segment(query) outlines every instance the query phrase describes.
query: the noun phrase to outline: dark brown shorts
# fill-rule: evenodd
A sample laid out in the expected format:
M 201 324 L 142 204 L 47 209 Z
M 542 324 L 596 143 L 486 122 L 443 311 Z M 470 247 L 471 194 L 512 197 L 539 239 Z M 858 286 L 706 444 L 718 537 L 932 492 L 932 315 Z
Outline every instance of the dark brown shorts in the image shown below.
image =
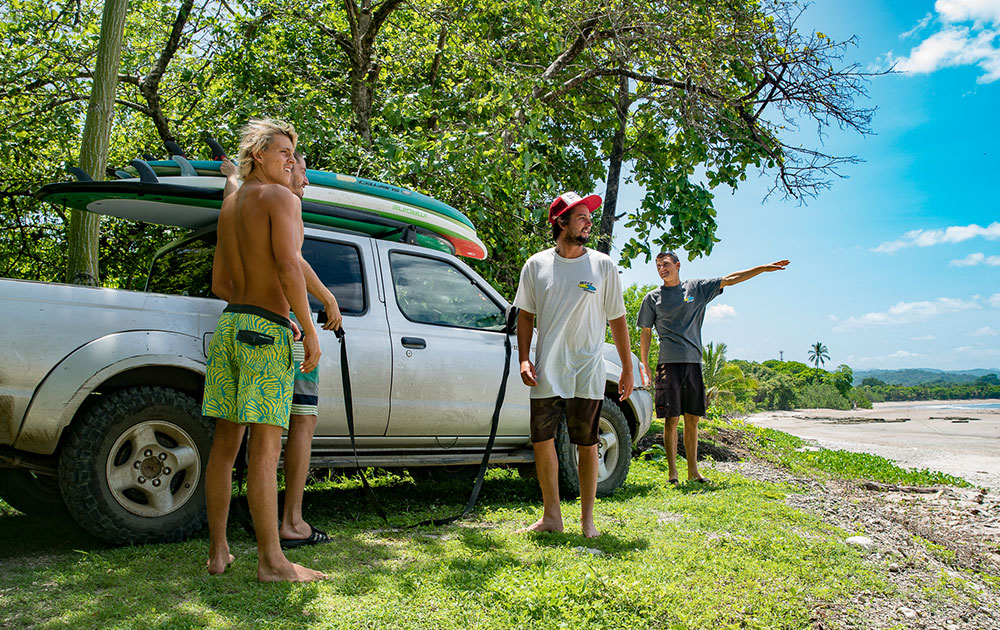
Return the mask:
M 706 400 L 701 365 L 697 363 L 662 363 L 657 365 L 655 377 L 655 409 L 657 418 L 666 418 L 677 417 L 683 414 L 690 414 L 704 417 L 706 410 Z
M 597 400 L 578 398 L 565 399 L 558 397 L 530 399 L 530 417 L 531 439 L 533 443 L 546 441 L 555 437 L 559 423 L 565 413 L 570 442 L 582 446 L 590 446 L 598 443 L 598 429 L 603 400 Z

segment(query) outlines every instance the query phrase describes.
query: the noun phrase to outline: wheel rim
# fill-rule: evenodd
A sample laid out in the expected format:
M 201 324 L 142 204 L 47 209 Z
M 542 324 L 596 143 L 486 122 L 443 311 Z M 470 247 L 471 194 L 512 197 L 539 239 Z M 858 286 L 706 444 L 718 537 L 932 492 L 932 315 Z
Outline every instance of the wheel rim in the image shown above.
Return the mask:
M 620 446 L 617 434 L 612 423 L 602 416 L 599 423 L 598 450 L 598 483 L 602 482 L 611 477 L 615 470 L 618 460 L 618 453 Z
M 133 426 L 120 436 L 113 446 L 107 459 L 106 476 L 109 489 L 117 502 L 128 511 L 142 517 L 163 517 L 181 508 L 196 491 L 201 468 L 200 456 L 194 439 L 185 431 L 176 425 L 165 421 L 144 421 Z
M 598 436 L 598 483 L 605 481 L 613 475 L 617 466 L 620 445 L 617 433 L 612 422 L 602 416 L 599 421 Z M 574 458 L 579 464 L 579 452 L 574 448 Z

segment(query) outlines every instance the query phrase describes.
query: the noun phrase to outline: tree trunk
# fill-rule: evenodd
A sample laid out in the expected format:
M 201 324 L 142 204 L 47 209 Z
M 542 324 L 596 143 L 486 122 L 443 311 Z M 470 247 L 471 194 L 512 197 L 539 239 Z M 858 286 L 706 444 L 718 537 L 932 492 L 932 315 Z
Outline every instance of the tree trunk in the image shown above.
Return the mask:
M 101 30 L 93 77 L 93 84 L 81 144 L 80 167 L 97 180 L 103 180 L 107 162 L 114 103 L 118 77 L 125 19 L 128 0 L 105 0 Z M 98 253 L 100 216 L 86 211 L 71 210 L 69 226 L 67 282 L 95 286 L 98 282 Z
M 603 206 L 601 220 L 597 234 L 597 250 L 606 254 L 610 254 L 616 218 L 621 169 L 625 151 L 624 147 L 630 103 L 627 77 L 622 74 L 619 78 L 619 84 L 617 110 L 619 124 L 615 132 L 609 162 L 608 174 L 606 182 L 606 191 Z
M 353 130 L 359 138 L 363 147 L 369 150 L 372 146 L 371 115 L 374 87 L 373 82 L 370 78 L 373 74 L 377 79 L 378 69 L 372 69 L 370 60 L 371 50 L 361 52 L 362 58 L 362 64 L 351 68 L 351 101 L 353 118 L 352 125 Z

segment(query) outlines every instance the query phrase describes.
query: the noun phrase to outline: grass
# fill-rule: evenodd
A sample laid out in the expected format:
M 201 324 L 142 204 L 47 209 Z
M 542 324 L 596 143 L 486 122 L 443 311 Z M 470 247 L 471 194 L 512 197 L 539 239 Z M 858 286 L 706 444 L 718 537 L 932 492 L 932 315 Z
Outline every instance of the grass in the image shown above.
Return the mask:
M 746 437 L 745 443 L 756 456 L 788 468 L 794 472 L 819 472 L 843 479 L 864 479 L 883 483 L 919 486 L 948 485 L 968 488 L 971 484 L 959 477 L 929 469 L 901 468 L 886 458 L 872 454 L 830 449 L 802 450 L 807 443 L 800 438 L 776 430 L 758 427 L 739 420 L 713 422 L 741 431 Z
M 763 482 L 716 470 L 707 472 L 718 482 L 711 487 L 670 486 L 659 463 L 635 459 L 624 489 L 597 502 L 596 516 L 604 536 L 592 542 L 579 535 L 579 501 L 562 502 L 568 533 L 541 535 L 516 533 L 540 515 L 538 483 L 507 469 L 491 469 L 473 517 L 443 528 L 389 529 L 373 513 L 356 478 L 334 478 L 309 486 L 305 516 L 335 539 L 332 544 L 289 551 L 290 559 L 331 574 L 331 580 L 309 585 L 257 584 L 255 543 L 233 523 L 228 534 L 237 560 L 224 577 L 206 575 L 207 535 L 178 544 L 112 548 L 86 536 L 70 522 L 54 522 L 6 511 L 0 518 L 0 627 L 25 628 L 179 629 L 282 628 L 671 628 L 810 628 L 831 602 L 846 601 L 850 594 L 892 591 L 880 568 L 843 543 L 846 533 L 784 503 L 797 487 Z M 380 501 L 400 524 L 460 511 L 472 483 L 417 481 L 407 475 L 378 474 L 374 480 Z M 785 465 L 832 474 L 862 470 L 868 463 L 828 465 L 823 458 L 805 458 L 792 436 L 759 430 L 747 439 L 755 451 Z

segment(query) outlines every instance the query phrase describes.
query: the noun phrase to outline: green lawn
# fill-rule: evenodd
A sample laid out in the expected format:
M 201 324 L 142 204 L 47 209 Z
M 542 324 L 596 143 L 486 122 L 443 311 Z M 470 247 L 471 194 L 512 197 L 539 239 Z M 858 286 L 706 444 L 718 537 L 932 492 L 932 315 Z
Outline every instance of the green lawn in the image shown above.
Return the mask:
M 591 542 L 579 535 L 579 502 L 563 502 L 568 534 L 516 534 L 541 514 L 538 484 L 506 469 L 491 470 L 474 516 L 448 527 L 390 530 L 374 515 L 355 479 L 312 484 L 307 493 L 307 518 L 334 537 L 333 544 L 290 551 L 290 559 L 329 573 L 331 580 L 309 585 L 257 584 L 254 542 L 236 526 L 230 527 L 230 541 L 237 560 L 224 577 L 209 577 L 204 570 L 208 535 L 178 544 L 111 549 L 81 533 L 71 522 L 50 522 L 6 511 L 0 520 L 0 627 L 23 628 L 511 628 L 811 628 L 814 611 L 858 591 L 888 591 L 880 570 L 841 542 L 847 534 L 785 504 L 783 498 L 797 489 L 705 469 L 718 483 L 710 489 L 668 485 L 661 463 L 635 459 L 624 490 L 597 502 L 596 515 L 604 536 Z M 376 491 L 385 508 L 402 524 L 460 510 L 471 484 L 432 482 L 386 474 L 377 477 Z M 770 443 L 757 433 L 761 450 Z

